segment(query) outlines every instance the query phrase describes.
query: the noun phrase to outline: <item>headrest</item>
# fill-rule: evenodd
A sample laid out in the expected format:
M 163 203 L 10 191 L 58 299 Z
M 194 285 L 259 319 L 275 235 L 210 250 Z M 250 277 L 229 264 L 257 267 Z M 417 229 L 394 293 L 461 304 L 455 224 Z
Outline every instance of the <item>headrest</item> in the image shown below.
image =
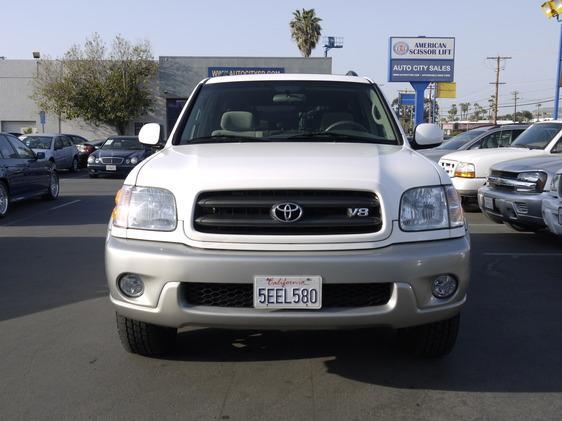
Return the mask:
M 241 111 L 231 111 L 223 113 L 221 120 L 221 127 L 223 130 L 234 131 L 249 131 L 254 130 L 254 117 L 251 112 Z

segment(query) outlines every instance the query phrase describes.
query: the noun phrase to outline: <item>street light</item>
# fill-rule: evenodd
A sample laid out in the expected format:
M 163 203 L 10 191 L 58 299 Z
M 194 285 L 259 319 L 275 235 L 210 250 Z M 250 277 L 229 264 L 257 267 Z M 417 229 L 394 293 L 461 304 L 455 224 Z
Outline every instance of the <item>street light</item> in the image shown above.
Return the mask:
M 562 48 L 562 25 L 560 25 L 560 38 L 558 55 L 557 70 L 555 84 L 556 82 L 555 90 L 553 115 L 552 116 L 554 120 L 558 120 L 559 110 L 559 98 L 560 94 L 561 74 Z M 541 8 L 544 14 L 549 18 L 555 17 L 559 23 L 561 20 L 560 16 L 562 13 L 562 0 L 556 0 L 554 1 L 548 1 L 542 4 Z

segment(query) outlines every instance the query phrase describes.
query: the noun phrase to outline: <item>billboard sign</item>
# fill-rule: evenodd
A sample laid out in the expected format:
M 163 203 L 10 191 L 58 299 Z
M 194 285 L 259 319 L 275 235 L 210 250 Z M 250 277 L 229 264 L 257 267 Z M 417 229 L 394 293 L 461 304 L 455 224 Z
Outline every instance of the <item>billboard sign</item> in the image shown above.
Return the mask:
M 455 38 L 450 37 L 444 38 L 411 37 L 391 37 L 389 45 L 389 82 L 453 82 L 454 76 Z
M 399 96 L 399 104 L 402 105 L 407 106 L 411 106 L 415 105 L 415 93 L 400 93 Z
M 285 73 L 285 69 L 280 67 L 208 67 L 208 77 L 229 76 L 235 76 L 255 74 L 280 74 Z

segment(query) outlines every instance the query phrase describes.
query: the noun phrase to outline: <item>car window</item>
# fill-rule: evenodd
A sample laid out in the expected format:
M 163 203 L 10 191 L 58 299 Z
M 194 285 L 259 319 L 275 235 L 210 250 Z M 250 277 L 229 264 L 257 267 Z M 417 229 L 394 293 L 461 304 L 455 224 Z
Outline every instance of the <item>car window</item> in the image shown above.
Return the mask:
M 498 143 L 498 147 L 507 147 L 511 144 L 512 140 L 512 131 L 510 130 L 502 130 Z
M 306 142 L 315 137 L 324 141 L 328 140 L 333 141 L 337 140 L 375 143 L 400 144 L 389 114 L 380 95 L 370 84 L 338 82 L 284 81 L 268 81 L 266 82 L 235 82 L 204 85 L 199 92 L 190 112 L 178 127 L 179 138 L 176 142 L 180 144 L 188 144 L 192 142 L 217 142 L 229 137 L 251 141 L 265 140 L 270 142 L 299 141 Z
M 512 146 L 533 149 L 545 149 L 554 138 L 562 129 L 562 124 L 558 123 L 541 123 L 533 125 L 523 132 L 512 144 Z
M 15 137 L 11 136 L 7 136 L 8 139 L 11 144 L 16 151 L 19 157 L 25 159 L 34 159 L 35 155 L 32 150 L 27 147 L 24 143 Z
M 446 141 L 435 149 L 442 150 L 456 150 L 460 148 L 472 140 L 479 136 L 480 136 L 486 132 L 486 130 L 480 130 L 474 129 L 457 135 Z
M 61 149 L 63 146 L 62 138 L 61 137 L 57 137 L 55 140 L 54 147 L 56 149 Z
M 22 140 L 27 147 L 34 149 L 40 149 L 47 150 L 51 148 L 52 137 L 44 136 L 27 136 Z
M 14 158 L 18 158 L 18 156 L 15 151 L 10 144 L 5 136 L 1 135 L 0 136 L 0 157 L 2 157 L 6 159 Z
M 77 145 L 82 144 L 87 142 L 87 140 L 86 139 L 79 136 L 73 135 L 72 136 L 68 136 L 70 137 L 73 144 Z
M 485 136 L 480 140 L 468 148 L 468 149 L 472 150 L 477 149 L 482 149 L 493 148 L 497 147 L 497 146 L 501 132 L 501 131 L 498 130 L 486 136 Z M 496 145 L 494 146 L 491 145 Z
M 144 150 L 146 147 L 136 138 L 122 138 L 116 137 L 118 138 L 109 138 L 103 145 L 100 149 L 107 150 Z
M 520 135 L 526 130 L 524 129 L 517 129 L 512 131 L 512 137 L 511 142 L 513 143 L 519 136 Z
M 62 136 L 62 138 L 63 146 L 66 147 L 73 146 L 73 144 L 69 137 L 65 136 Z

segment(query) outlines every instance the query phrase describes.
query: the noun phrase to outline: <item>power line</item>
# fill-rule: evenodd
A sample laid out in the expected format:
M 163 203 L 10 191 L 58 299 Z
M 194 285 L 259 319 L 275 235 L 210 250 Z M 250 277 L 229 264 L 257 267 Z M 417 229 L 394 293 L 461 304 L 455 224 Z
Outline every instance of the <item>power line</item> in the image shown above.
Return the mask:
M 496 57 L 486 57 L 487 60 L 496 60 L 496 68 L 495 70 L 496 74 L 496 78 L 495 82 L 491 82 L 490 84 L 494 84 L 495 86 L 494 109 L 493 107 L 494 114 L 494 118 L 493 120 L 494 124 L 497 124 L 497 119 L 499 99 L 499 84 L 506 84 L 500 82 L 501 60 L 506 61 L 512 58 L 504 55 L 503 57 L 498 54 Z

